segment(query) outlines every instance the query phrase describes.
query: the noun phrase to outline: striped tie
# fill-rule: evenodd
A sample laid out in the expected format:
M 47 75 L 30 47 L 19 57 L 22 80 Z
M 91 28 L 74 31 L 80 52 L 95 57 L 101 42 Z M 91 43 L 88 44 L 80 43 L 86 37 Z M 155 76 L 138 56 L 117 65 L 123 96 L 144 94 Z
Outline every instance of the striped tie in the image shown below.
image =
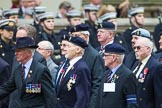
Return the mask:
M 107 74 L 106 82 L 109 83 L 111 82 L 111 77 L 112 71 L 110 69 Z

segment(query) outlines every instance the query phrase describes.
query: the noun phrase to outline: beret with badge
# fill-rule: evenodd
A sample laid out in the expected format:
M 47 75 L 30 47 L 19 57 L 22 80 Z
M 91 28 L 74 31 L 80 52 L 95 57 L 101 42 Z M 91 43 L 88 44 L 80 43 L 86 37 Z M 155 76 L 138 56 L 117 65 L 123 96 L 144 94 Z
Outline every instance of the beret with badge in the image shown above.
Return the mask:
M 79 24 L 75 26 L 71 27 L 70 32 L 70 33 L 77 32 L 81 32 L 81 33 L 90 35 L 89 31 L 88 30 L 90 29 L 88 24 L 80 23 L 82 24 Z
M 66 34 L 68 35 L 65 35 L 61 36 L 61 40 L 67 40 L 68 41 L 70 37 L 70 35 Z
M 98 29 L 104 29 L 111 30 L 115 30 L 115 25 L 111 22 L 103 21 L 105 22 L 103 22 L 98 25 Z
M 113 44 L 109 44 L 105 46 L 105 53 L 111 53 L 120 54 L 124 54 L 126 50 L 124 47 L 119 44 L 115 43 L 111 43 Z
M 68 41 L 73 44 L 78 46 L 84 49 L 87 47 L 88 47 L 88 46 L 85 40 L 79 37 L 75 37 L 71 36 L 70 37 Z
M 0 29 L 13 30 L 11 31 L 15 30 L 16 24 L 15 20 L 11 19 L 4 19 L 6 20 L 1 20 L 0 23 Z
M 151 36 L 149 31 L 145 29 L 141 28 L 135 30 L 130 34 L 133 35 L 134 35 L 147 38 L 151 39 Z

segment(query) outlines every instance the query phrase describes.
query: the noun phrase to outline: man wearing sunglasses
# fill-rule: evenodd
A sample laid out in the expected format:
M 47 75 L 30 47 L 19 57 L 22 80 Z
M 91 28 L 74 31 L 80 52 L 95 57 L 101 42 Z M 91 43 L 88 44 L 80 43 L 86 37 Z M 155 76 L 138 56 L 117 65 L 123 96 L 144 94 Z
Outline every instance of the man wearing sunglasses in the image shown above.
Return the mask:
M 142 38 L 147 38 L 151 39 L 151 37 L 149 31 L 145 30 L 147 29 L 140 28 L 135 30 L 131 33 L 132 40 L 131 38 L 131 47 L 133 48 L 137 40 L 141 39 Z M 132 70 L 135 63 L 136 63 L 137 59 L 136 59 L 134 50 L 130 52 L 129 53 L 129 54 L 125 56 L 124 63 L 128 68 Z
M 159 100 L 162 98 L 162 78 L 162 64 L 161 64 L 156 60 L 152 54 L 153 48 L 153 42 L 148 38 L 139 38 L 135 43 L 133 47 L 135 52 L 135 57 L 140 61 L 140 65 L 137 65 L 133 71 L 133 72 L 136 76 L 138 82 L 137 91 L 137 96 L 138 108 L 160 108 L 162 105 L 162 101 Z M 145 34 L 144 33 L 140 35 L 147 35 Z

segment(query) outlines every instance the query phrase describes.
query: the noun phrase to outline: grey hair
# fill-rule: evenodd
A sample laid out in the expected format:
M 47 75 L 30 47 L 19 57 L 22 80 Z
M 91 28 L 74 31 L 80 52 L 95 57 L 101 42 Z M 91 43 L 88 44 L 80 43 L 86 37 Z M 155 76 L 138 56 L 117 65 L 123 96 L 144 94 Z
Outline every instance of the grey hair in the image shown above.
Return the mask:
M 117 57 L 118 62 L 122 63 L 124 59 L 125 55 L 123 54 L 118 54 Z
M 25 30 L 27 32 L 27 36 L 29 36 L 33 38 L 35 40 L 36 39 L 37 31 L 35 27 L 31 25 L 27 24 L 23 24 L 25 25 L 20 25 L 17 30 Z
M 54 48 L 53 44 L 49 41 L 47 41 L 43 40 L 45 41 L 41 41 L 37 44 L 39 45 L 39 43 L 45 43 L 43 47 L 48 50 L 51 50 L 51 55 L 55 54 L 54 53 Z

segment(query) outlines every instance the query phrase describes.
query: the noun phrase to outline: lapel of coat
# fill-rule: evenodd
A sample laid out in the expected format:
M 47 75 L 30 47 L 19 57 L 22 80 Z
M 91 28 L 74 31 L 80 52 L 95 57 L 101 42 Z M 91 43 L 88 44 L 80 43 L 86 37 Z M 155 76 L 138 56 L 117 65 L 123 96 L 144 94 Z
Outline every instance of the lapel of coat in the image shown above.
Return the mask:
M 21 65 L 20 65 L 16 68 L 17 72 L 15 76 L 16 76 L 16 84 L 17 82 L 19 86 L 18 89 L 20 89 L 20 93 L 22 96 L 22 92 L 24 88 L 24 79 L 22 77 L 21 69 Z M 18 80 L 17 81 L 17 79 L 18 79 Z
M 36 72 L 35 72 L 34 68 L 35 70 L 36 64 L 34 58 L 33 60 L 28 73 L 26 79 L 23 80 L 23 86 L 21 94 L 22 92 L 22 97 L 26 89 L 26 84 L 31 84 L 35 81 L 32 80 L 34 80 L 34 76 Z
M 144 71 L 148 71 L 147 72 L 144 79 L 142 83 L 144 83 L 146 78 L 147 78 L 149 71 L 150 67 L 151 67 L 153 62 L 151 61 L 153 61 L 153 57 L 151 56 L 147 62 L 144 67 L 140 73 L 140 74 L 144 74 L 146 72 Z M 138 80 L 139 82 L 140 76 L 139 74 Z M 148 70 L 146 70 L 146 69 L 147 69 Z
M 62 82 L 59 86 L 57 92 L 58 90 L 58 94 L 64 86 L 65 87 L 67 88 L 67 85 L 66 85 L 68 81 L 69 80 L 71 75 L 77 72 L 76 71 L 76 70 L 79 65 L 79 64 L 82 59 L 81 59 L 75 63 L 73 67 L 72 65 L 72 67 L 68 72 L 64 78 Z

